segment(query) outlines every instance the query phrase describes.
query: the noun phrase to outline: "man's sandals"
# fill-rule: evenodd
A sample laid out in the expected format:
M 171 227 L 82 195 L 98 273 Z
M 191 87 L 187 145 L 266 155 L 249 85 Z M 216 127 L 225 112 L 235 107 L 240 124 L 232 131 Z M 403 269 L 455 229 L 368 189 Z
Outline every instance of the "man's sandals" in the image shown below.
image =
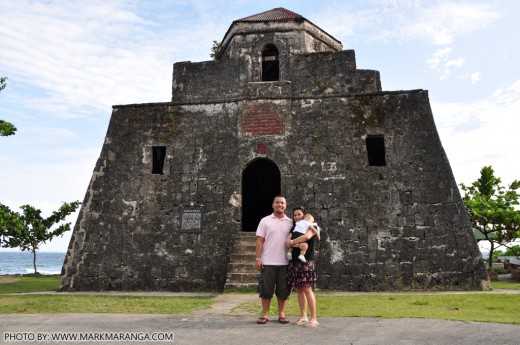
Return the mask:
M 264 324 L 268 322 L 269 320 L 267 318 L 261 317 L 257 320 L 257 324 Z M 278 320 L 279 323 L 284 324 L 288 324 L 289 322 L 289 320 L 285 317 L 279 317 Z

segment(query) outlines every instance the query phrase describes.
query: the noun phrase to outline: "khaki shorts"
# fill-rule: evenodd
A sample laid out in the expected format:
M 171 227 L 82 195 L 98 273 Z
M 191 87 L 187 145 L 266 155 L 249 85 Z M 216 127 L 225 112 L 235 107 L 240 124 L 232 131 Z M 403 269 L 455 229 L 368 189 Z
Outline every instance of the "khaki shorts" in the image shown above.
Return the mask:
M 271 299 L 274 294 L 281 300 L 287 300 L 291 292 L 290 288 L 287 282 L 287 265 L 282 266 L 278 266 L 264 265 L 264 268 L 260 274 L 260 278 L 258 287 L 258 291 L 261 298 L 266 299 Z

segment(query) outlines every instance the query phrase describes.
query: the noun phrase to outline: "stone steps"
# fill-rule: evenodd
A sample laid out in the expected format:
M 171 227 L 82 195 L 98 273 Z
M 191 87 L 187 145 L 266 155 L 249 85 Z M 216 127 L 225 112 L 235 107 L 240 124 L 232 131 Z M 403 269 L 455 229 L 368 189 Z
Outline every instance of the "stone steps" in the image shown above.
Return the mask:
M 255 261 L 250 261 L 247 263 L 237 262 L 229 263 L 227 267 L 228 275 L 230 274 L 241 273 L 254 273 L 251 271 L 251 266 L 255 264 L 251 263 Z M 255 272 L 253 272 L 256 273 L 256 269 Z
M 230 282 L 237 283 L 254 283 L 255 288 L 258 284 L 259 274 L 258 272 L 254 273 L 228 273 L 228 278 Z
M 255 257 L 254 251 L 253 254 L 231 254 L 230 257 L 230 263 L 246 263 L 248 262 L 253 264 L 251 265 L 254 265 Z
M 241 233 L 234 235 L 234 240 L 232 252 L 230 256 L 230 261 L 227 267 L 227 277 L 224 290 L 247 290 L 256 289 L 258 284 L 259 273 L 255 268 L 255 262 L 256 236 L 254 232 L 241 232 Z
M 251 244 L 244 241 L 239 242 L 241 243 L 235 243 L 234 246 L 234 254 L 242 254 L 253 255 L 254 257 L 256 248 L 255 244 L 251 245 Z

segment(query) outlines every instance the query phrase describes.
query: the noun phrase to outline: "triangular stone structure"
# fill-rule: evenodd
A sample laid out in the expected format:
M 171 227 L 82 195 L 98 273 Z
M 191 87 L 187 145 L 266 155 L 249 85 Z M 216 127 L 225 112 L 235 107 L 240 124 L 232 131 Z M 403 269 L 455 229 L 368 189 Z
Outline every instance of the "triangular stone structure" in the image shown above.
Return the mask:
M 378 71 L 357 69 L 354 50 L 343 50 L 341 42 L 302 16 L 281 7 L 234 21 L 224 37 L 215 61 L 174 63 L 171 102 L 114 106 L 105 141 L 88 187 L 64 263 L 60 288 L 64 291 L 104 290 L 168 290 L 172 291 L 223 290 L 235 270 L 241 270 L 231 259 L 241 249 L 234 242 L 241 232 L 248 232 L 253 238 L 259 219 L 269 213 L 271 200 L 279 192 L 287 197 L 289 209 L 300 204 L 307 207 L 324 230 L 317 254 L 318 287 L 331 290 L 368 291 L 401 290 L 477 290 L 486 288 L 489 281 L 454 178 L 435 125 L 426 90 L 383 91 Z

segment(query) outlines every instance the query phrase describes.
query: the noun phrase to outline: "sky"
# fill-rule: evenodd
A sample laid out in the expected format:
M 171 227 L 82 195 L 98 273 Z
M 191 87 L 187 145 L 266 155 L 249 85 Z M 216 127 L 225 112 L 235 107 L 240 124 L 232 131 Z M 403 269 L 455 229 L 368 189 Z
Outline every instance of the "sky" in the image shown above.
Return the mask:
M 19 206 L 29 204 L 41 209 L 44 216 L 48 216 L 64 202 L 82 201 L 104 141 L 113 105 L 170 101 L 173 63 L 181 61 L 209 61 L 213 41 L 220 41 L 234 20 L 279 7 L 298 13 L 342 42 L 344 50 L 355 49 L 358 69 L 379 70 L 384 91 L 423 89 L 428 91 L 436 125 L 457 183 L 470 184 L 477 179 L 483 166 L 491 165 L 505 185 L 520 177 L 520 66 L 520 46 L 517 41 L 520 30 L 520 1 L 476 0 L 455 1 L 435 0 L 298 0 L 288 1 L 132 0 L 39 0 L 0 0 L 0 75 L 8 78 L 6 88 L 0 94 L 0 119 L 13 123 L 19 129 L 14 136 L 0 137 L 0 202 L 19 212 Z M 40 251 L 66 252 L 72 231 L 44 245 Z M 78 212 L 66 219 L 74 226 Z

